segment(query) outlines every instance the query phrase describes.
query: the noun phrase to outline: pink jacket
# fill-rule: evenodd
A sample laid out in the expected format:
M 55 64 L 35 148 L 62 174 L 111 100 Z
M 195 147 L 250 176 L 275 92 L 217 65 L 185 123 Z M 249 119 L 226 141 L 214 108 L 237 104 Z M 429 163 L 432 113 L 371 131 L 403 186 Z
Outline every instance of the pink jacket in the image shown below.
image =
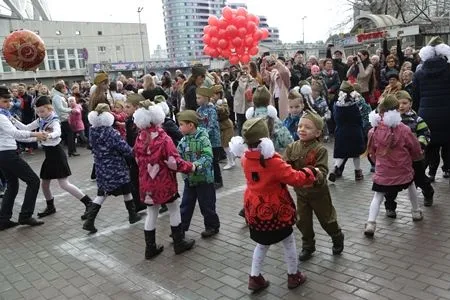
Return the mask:
M 85 129 L 84 124 L 82 120 L 82 116 L 81 111 L 82 113 L 82 109 L 81 105 L 77 104 L 70 114 L 69 116 L 69 120 L 68 120 L 72 131 L 74 132 L 78 132 L 86 130 Z
M 394 114 L 394 118 L 388 118 L 391 120 L 384 120 L 377 116 L 378 120 L 371 121 L 373 127 L 369 133 L 369 144 L 368 149 L 369 155 L 376 161 L 376 170 L 372 181 L 377 184 L 389 186 L 406 184 L 412 181 L 414 176 L 414 171 L 412 167 L 412 162 L 421 159 L 422 155 L 422 151 L 418 140 L 414 135 L 409 127 L 401 122 L 400 114 L 398 112 L 398 118 L 391 110 L 388 114 Z
M 178 190 L 176 172 L 190 173 L 192 170 L 192 163 L 184 161 L 180 156 L 172 140 L 161 127 L 151 126 L 140 131 L 134 147 L 135 156 L 139 169 L 139 181 L 141 201 L 145 204 L 164 204 L 172 201 L 179 197 Z M 172 156 L 177 163 L 177 171 L 170 170 L 165 162 Z

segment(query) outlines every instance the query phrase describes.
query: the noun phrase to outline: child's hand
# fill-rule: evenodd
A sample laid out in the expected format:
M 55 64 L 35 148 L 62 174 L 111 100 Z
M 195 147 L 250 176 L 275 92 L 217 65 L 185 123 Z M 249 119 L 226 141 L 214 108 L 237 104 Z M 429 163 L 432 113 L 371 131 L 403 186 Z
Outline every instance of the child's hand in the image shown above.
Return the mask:
M 192 173 L 194 173 L 196 169 L 196 165 L 194 164 L 192 164 Z
M 178 166 L 176 161 L 174 157 L 173 156 L 169 156 L 168 158 L 169 159 L 163 162 L 168 166 L 169 169 L 176 171 L 178 170 Z

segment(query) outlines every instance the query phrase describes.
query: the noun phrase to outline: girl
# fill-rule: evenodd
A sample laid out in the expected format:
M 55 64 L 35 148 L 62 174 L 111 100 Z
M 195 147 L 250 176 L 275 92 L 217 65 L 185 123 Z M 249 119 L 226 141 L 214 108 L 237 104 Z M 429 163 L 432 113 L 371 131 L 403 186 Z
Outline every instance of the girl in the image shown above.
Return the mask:
M 79 138 L 82 144 L 88 144 L 87 139 L 85 135 L 85 129 L 84 124 L 82 118 L 82 108 L 80 104 L 77 104 L 76 99 L 75 97 L 69 97 L 68 99 L 69 105 L 72 109 L 72 111 L 70 115 L 69 116 L 69 122 L 71 129 L 75 134 L 75 136 Z
M 87 211 L 93 201 L 78 188 L 69 182 L 68 178 L 71 174 L 71 170 L 67 161 L 67 157 L 61 145 L 61 128 L 59 120 L 54 111 L 48 96 L 40 96 L 36 101 L 36 112 L 39 118 L 26 126 L 18 121 L 14 122 L 15 126 L 22 130 L 28 130 L 32 131 L 37 129 L 41 132 L 47 133 L 47 139 L 41 142 L 45 153 L 45 159 L 42 165 L 40 173 L 42 191 L 46 200 L 47 208 L 42 212 L 37 215 L 40 218 L 56 213 L 53 196 L 50 190 L 50 184 L 52 179 L 57 179 L 59 187 L 81 201 L 85 206 L 85 211 L 81 218 L 86 220 Z
M 413 165 L 413 161 L 417 161 L 421 159 L 422 155 L 422 151 L 418 140 L 407 125 L 403 124 L 401 116 L 397 110 L 399 107 L 399 103 L 395 95 L 388 95 L 378 107 L 379 113 L 371 112 L 370 119 L 373 128 L 369 132 L 368 152 L 376 164 L 375 174 L 373 177 L 373 184 L 372 189 L 375 193 L 372 201 L 370 207 L 368 220 L 365 226 L 364 234 L 369 237 L 373 237 L 376 227 L 376 218 L 379 212 L 380 206 L 386 193 L 396 193 L 407 188 L 412 208 L 412 217 L 413 221 L 419 221 L 423 219 L 422 212 L 418 205 L 416 187 L 413 181 L 414 176 Z
M 125 140 L 126 140 L 126 128 L 125 123 L 128 116 L 127 115 L 124 111 L 124 102 L 120 100 L 116 100 L 114 103 L 112 115 L 114 116 L 114 128 L 119 132 L 121 137 Z
M 123 195 L 125 205 L 129 215 L 129 223 L 132 224 L 140 220 L 140 216 L 137 215 L 135 206 L 131 192 L 132 189 L 130 181 L 129 170 L 125 158 L 127 156 L 132 156 L 132 149 L 120 135 L 112 126 L 114 122 L 114 117 L 110 112 L 109 104 L 101 103 L 97 105 L 95 110 L 89 113 L 88 117 L 91 124 L 90 139 L 90 143 L 94 154 L 95 170 L 97 177 L 97 184 L 98 190 L 97 195 L 89 209 L 87 219 L 82 228 L 92 233 L 98 232 L 94 225 L 95 219 L 103 203 L 108 195 Z
M 302 114 L 304 106 L 303 97 L 299 92 L 295 90 L 290 90 L 288 97 L 288 103 L 289 105 L 288 110 L 288 114 L 287 118 L 283 121 L 283 125 L 288 129 L 294 141 L 300 140 L 298 134 L 297 129 L 301 114 Z
M 251 239 L 257 243 L 254 251 L 251 272 L 249 278 L 248 288 L 254 292 L 258 292 L 268 287 L 269 283 L 261 274 L 262 265 L 270 245 L 282 242 L 285 253 L 285 260 L 288 266 L 288 289 L 294 289 L 305 282 L 306 276 L 298 270 L 298 261 L 295 240 L 292 227 L 295 223 L 296 217 L 295 205 L 286 185 L 301 186 L 313 186 L 317 172 L 307 168 L 296 171 L 283 160 L 280 155 L 275 152 L 274 144 L 269 138 L 269 129 L 264 118 L 253 118 L 244 123 L 242 133 L 243 137 L 233 137 L 230 143 L 231 150 L 236 156 L 241 157 L 241 161 L 247 183 L 247 188 L 244 195 L 245 218 L 249 226 Z M 245 152 L 244 141 L 249 147 Z
M 187 173 L 193 172 L 195 168 L 193 164 L 182 160 L 172 140 L 160 126 L 164 122 L 165 114 L 161 104 L 154 104 L 148 100 L 141 103 L 143 107 L 137 110 L 133 115 L 135 124 L 140 130 L 139 134 L 134 147 L 136 158 L 139 168 L 139 175 L 140 197 L 142 202 L 147 205 L 147 215 L 144 228 L 146 245 L 145 254 L 145 259 L 150 259 L 160 254 L 163 250 L 163 245 L 157 245 L 155 241 L 156 227 L 156 222 L 158 218 L 158 212 L 161 204 L 166 204 L 169 211 L 174 250 L 177 255 L 192 248 L 196 241 L 184 238 L 184 232 L 181 226 L 180 206 L 177 200 L 179 198 L 176 175 L 176 171 Z

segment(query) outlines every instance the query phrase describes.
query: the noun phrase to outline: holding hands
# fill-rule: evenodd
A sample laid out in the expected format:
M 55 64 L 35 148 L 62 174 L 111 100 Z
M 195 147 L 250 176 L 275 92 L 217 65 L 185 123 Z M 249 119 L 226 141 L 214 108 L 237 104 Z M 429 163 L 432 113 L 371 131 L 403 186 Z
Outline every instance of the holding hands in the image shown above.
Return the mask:
M 33 131 L 32 136 L 37 137 L 35 138 L 39 141 L 46 141 L 48 138 L 48 133 L 46 132 L 34 132 Z

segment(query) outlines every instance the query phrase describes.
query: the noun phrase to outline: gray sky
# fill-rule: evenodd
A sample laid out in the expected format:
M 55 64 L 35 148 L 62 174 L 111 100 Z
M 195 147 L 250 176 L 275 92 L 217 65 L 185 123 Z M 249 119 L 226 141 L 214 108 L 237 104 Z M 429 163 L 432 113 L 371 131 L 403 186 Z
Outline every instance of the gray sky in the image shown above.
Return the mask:
M 290 0 L 243 0 L 230 2 L 246 2 L 249 12 L 259 15 L 266 15 L 270 26 L 278 27 L 280 31 L 280 37 L 283 42 L 293 42 L 302 40 L 302 26 L 301 17 L 306 15 L 305 24 L 305 42 L 312 42 L 320 40 L 325 40 L 331 32 L 331 28 L 338 24 L 350 14 L 348 5 L 341 5 L 345 1 L 329 0 L 299 1 Z M 138 22 L 137 6 L 143 6 L 144 10 L 141 14 L 142 22 L 147 24 L 150 49 L 155 49 L 158 44 L 165 48 L 164 26 L 161 0 L 128 0 L 122 1 L 100 0 L 77 0 L 73 1 L 47 0 L 51 14 L 52 20 L 81 21 L 122 22 Z M 347 32 L 349 28 L 336 31 Z M 62 5 L 62 1 L 67 4 Z M 342 2 L 339 6 L 337 2 Z

